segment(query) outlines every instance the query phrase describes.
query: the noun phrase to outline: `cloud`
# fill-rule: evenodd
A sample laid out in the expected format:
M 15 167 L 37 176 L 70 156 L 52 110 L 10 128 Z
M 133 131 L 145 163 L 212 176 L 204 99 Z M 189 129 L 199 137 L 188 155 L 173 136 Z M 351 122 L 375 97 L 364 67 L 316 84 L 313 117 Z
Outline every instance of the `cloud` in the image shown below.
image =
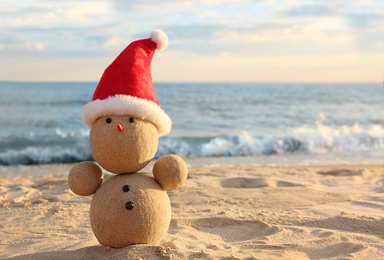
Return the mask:
M 375 13 L 371 12 L 373 13 L 356 13 L 348 14 L 346 17 L 347 19 L 350 24 L 351 28 L 358 29 L 368 29 L 379 28 L 383 29 L 384 13 Z
M 365 6 L 372 6 L 373 2 L 368 0 L 362 0 L 360 1 L 356 1 L 352 3 L 353 6 L 359 8 Z
M 345 30 L 345 24 L 344 20 L 338 17 L 329 17 L 320 20 L 300 21 L 281 21 L 265 22 L 257 21 L 250 23 L 241 23 L 219 24 L 204 25 L 196 24 L 185 26 L 181 25 L 175 26 L 167 26 L 164 28 L 168 33 L 170 37 L 170 49 L 181 50 L 188 50 L 199 55 L 210 56 L 218 56 L 225 52 L 229 55 L 253 56 L 278 55 L 309 55 L 324 55 L 324 54 L 352 52 L 356 46 L 353 42 L 353 38 Z
M 208 63 L 209 59 L 220 62 L 246 59 L 250 61 L 260 59 L 266 61 L 269 57 L 274 60 L 288 56 L 303 59 L 307 56 L 316 57 L 338 55 L 347 55 L 351 53 L 383 53 L 384 25 L 384 4 L 379 0 L 233 0 L 99 0 L 54 0 L 9 1 L 0 7 L 0 18 L 2 33 L 0 37 L 0 52 L 3 57 L 38 58 L 45 57 L 54 63 L 58 59 L 83 59 L 108 58 L 114 57 L 133 40 L 147 38 L 152 30 L 156 28 L 162 29 L 168 34 L 170 41 L 168 49 L 164 54 L 178 61 L 178 66 L 182 66 L 192 56 L 197 64 L 200 58 Z
M 205 42 L 213 40 L 218 38 L 220 34 L 227 30 L 228 30 L 228 25 L 214 24 L 210 25 L 190 24 L 191 25 L 177 26 L 178 25 L 170 26 L 165 26 L 164 30 L 165 29 L 168 33 L 170 37 L 174 37 L 176 41 L 201 42 Z
M 38 50 L 40 51 L 44 51 L 45 50 L 45 46 L 44 43 L 40 42 L 35 42 L 34 44 L 33 42 L 33 47 Z
M 58 1 L 48 2 L 51 4 L 44 3 L 44 1 L 28 1 L 22 4 L 17 2 L 13 5 L 0 8 L 1 17 L 7 28 L 24 28 L 33 27 L 48 28 L 61 27 L 65 24 L 69 24 L 80 27 L 91 24 L 99 24 L 113 17 L 113 13 L 109 12 L 109 4 L 104 1 Z
M 117 44 L 121 41 L 121 37 L 116 36 L 112 36 L 114 37 L 111 37 L 104 41 L 105 42 L 101 45 L 105 48 L 108 48 L 112 46 L 119 45 Z
M 330 7 L 326 5 L 319 5 L 315 4 L 313 5 L 302 5 L 290 8 L 287 10 L 282 11 L 280 14 L 288 16 L 296 16 L 294 17 L 301 16 L 328 16 L 337 14 L 337 11 L 333 8 Z
M 104 54 L 101 48 L 111 49 L 115 48 L 118 43 L 116 39 L 120 33 L 110 29 L 116 26 L 124 26 L 126 23 L 119 21 L 117 16 L 110 10 L 108 2 L 104 1 L 31 1 L 21 3 L 19 2 L 0 8 L 2 26 L 2 34 L 0 37 L 0 41 L 3 45 L 2 51 L 4 55 L 41 55 L 44 51 L 44 55 L 59 56 L 68 55 L 66 56 L 76 55 L 87 56 L 91 53 L 96 56 Z
M 150 10 L 157 10 L 167 8 L 195 7 L 206 6 L 217 6 L 221 7 L 226 6 L 230 6 L 249 5 L 253 4 L 264 3 L 271 4 L 271 0 L 192 0 L 159 0 L 132 0 L 128 1 L 124 0 L 113 0 L 109 1 L 116 11 L 123 11 Z

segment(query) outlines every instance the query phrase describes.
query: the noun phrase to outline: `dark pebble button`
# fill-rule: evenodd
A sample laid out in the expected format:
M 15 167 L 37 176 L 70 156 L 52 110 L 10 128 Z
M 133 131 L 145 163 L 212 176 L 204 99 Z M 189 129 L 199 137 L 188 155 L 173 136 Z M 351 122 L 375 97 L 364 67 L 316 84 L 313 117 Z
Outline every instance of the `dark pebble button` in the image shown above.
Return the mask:
M 132 123 L 135 122 L 135 118 L 132 117 L 128 120 Z
M 134 206 L 134 203 L 132 202 L 128 202 L 126 203 L 126 207 L 128 210 L 132 210 Z
M 110 118 L 106 118 L 106 123 L 108 123 L 108 124 L 112 122 L 112 119 Z
M 124 185 L 122 188 L 123 191 L 126 192 L 130 191 L 131 189 L 132 188 L 128 185 Z

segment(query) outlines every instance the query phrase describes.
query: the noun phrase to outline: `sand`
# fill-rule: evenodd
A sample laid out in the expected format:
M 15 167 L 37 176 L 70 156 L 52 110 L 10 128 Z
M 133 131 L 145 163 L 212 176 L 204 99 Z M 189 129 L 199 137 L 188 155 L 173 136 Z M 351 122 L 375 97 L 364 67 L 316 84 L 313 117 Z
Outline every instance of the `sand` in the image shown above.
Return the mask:
M 384 166 L 376 165 L 306 166 L 276 167 L 218 167 L 192 168 L 184 186 L 176 190 L 168 191 L 172 205 L 172 221 L 168 234 L 159 246 L 135 245 L 119 249 L 101 246 L 93 235 L 89 222 L 89 209 L 91 197 L 80 197 L 72 193 L 68 188 L 65 174 L 72 165 L 52 165 L 0 170 L 0 177 L 8 176 L 0 180 L 0 258 L 6 259 L 223 259 L 384 259 Z M 56 176 L 48 177 L 38 177 L 38 173 L 55 171 Z M 20 173 L 31 177 L 25 178 L 10 178 Z

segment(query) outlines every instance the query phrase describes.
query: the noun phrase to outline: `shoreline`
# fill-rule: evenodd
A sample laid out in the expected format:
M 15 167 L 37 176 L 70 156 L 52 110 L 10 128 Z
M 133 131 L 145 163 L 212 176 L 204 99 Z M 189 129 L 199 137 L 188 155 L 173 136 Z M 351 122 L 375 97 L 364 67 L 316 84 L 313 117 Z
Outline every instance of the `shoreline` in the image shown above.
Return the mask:
M 69 190 L 66 182 L 67 174 L 73 164 L 60 164 L 56 165 L 28 166 L 13 170 L 23 173 L 33 172 L 29 177 L 19 178 L 0 178 L 0 259 L 29 259 L 70 259 L 83 258 L 102 259 L 106 257 L 117 259 L 190 259 L 194 258 L 215 259 L 225 258 L 238 259 L 288 259 L 339 258 L 384 259 L 384 165 L 361 164 L 357 165 L 287 166 L 227 166 L 195 167 L 191 168 L 187 181 L 181 188 L 168 191 L 172 206 L 172 221 L 167 235 L 159 246 L 135 245 L 119 249 L 101 246 L 93 235 L 89 222 L 89 205 L 92 197 L 81 197 L 74 194 Z M 48 173 L 54 171 L 53 176 L 37 176 L 36 173 Z
M 196 157 L 192 158 L 184 157 L 183 158 L 189 168 L 201 168 L 224 167 L 240 167 L 244 166 L 249 167 L 296 167 L 303 166 L 307 167 L 318 166 L 333 166 L 352 165 L 356 166 L 363 165 L 382 165 L 384 156 L 383 152 L 376 151 L 367 153 L 336 153 L 314 154 L 286 154 L 254 156 L 226 157 Z M 0 178 L 22 178 L 27 177 L 50 176 L 66 175 L 76 162 L 69 162 L 67 163 L 52 163 L 42 164 L 22 165 L 0 166 Z M 147 172 L 151 172 L 156 159 L 153 159 L 142 171 Z

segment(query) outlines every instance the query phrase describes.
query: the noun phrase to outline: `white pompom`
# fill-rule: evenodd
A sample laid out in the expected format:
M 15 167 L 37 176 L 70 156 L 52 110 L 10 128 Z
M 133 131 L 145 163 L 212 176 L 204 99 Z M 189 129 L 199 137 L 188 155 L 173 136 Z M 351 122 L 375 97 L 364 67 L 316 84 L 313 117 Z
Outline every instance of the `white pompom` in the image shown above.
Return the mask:
M 164 32 L 160 30 L 156 29 L 152 31 L 150 35 L 151 40 L 155 42 L 157 45 L 157 50 L 159 50 L 161 51 L 167 48 L 168 44 L 168 38 L 165 32 Z

